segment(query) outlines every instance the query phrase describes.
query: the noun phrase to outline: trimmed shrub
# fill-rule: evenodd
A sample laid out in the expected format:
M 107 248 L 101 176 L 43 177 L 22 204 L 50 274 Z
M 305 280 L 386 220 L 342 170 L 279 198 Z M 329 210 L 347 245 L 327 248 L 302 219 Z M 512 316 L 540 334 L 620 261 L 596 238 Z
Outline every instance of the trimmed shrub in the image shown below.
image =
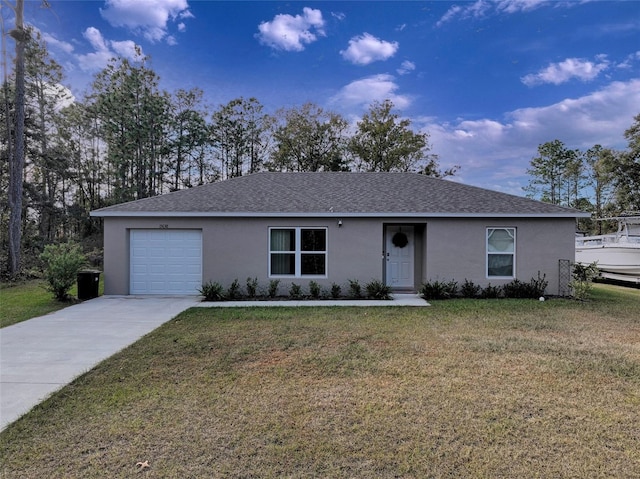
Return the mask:
M 536 299 L 544 295 L 548 282 L 545 274 L 541 277 L 538 271 L 538 277 L 530 279 L 529 283 L 525 283 L 517 279 L 516 279 L 502 286 L 502 291 L 505 298 L 525 298 Z
M 240 293 L 240 284 L 237 278 L 232 283 L 227 290 L 227 299 L 231 300 L 235 300 L 240 298 L 241 294 Z
M 349 295 L 351 298 L 358 299 L 362 298 L 362 290 L 361 285 L 360 285 L 358 280 L 351 280 L 350 278 L 349 283 Z
M 484 299 L 495 299 L 500 297 L 501 295 L 502 288 L 499 286 L 494 286 L 489 283 L 486 287 L 482 289 L 480 297 Z
M 481 294 L 482 290 L 481 286 L 475 284 L 471 281 L 466 279 L 465 280 L 460 289 L 461 295 L 465 298 L 478 298 Z
M 391 299 L 391 287 L 378 280 L 373 280 L 368 283 L 365 286 L 367 293 L 368 298 L 379 300 L 387 300 Z
M 431 281 L 422 284 L 419 294 L 426 300 L 435 300 L 450 299 L 455 297 L 457 293 L 457 282 L 453 280 L 447 282 L 435 281 Z
M 45 263 L 45 274 L 49 289 L 58 301 L 63 301 L 68 299 L 68 292 L 77 280 L 77 275 L 81 267 L 86 263 L 86 259 L 81 250 L 79 245 L 72 243 L 55 244 L 47 245 L 40 257 Z
M 198 292 L 204 297 L 204 301 L 222 301 L 225 299 L 224 292 L 224 287 L 220 283 L 216 282 L 210 282 L 210 281 L 202 285 Z
M 300 299 L 302 296 L 302 290 L 301 285 L 299 285 L 295 283 L 291 283 L 291 286 L 289 292 L 289 296 L 294 299 Z
M 321 295 L 321 290 L 320 286 L 317 282 L 313 281 L 309 281 L 309 293 L 312 299 L 319 299 Z
M 274 298 L 277 296 L 279 284 L 280 284 L 280 280 L 278 279 L 271 279 L 269 283 L 268 291 L 268 295 L 270 298 Z
M 339 299 L 342 293 L 340 284 L 332 283 L 331 287 L 330 294 L 333 299 Z
M 257 278 L 252 278 L 248 277 L 246 281 L 246 286 L 247 296 L 251 299 L 253 299 L 257 297 L 258 280 Z

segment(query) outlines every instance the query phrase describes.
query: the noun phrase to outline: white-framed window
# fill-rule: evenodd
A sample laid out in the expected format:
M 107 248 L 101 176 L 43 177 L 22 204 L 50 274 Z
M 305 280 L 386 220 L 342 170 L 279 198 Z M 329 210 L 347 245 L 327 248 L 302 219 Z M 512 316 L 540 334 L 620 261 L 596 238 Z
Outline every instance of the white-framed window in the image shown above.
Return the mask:
M 326 277 L 327 271 L 327 228 L 321 227 L 274 227 L 269 229 L 269 277 Z
M 487 258 L 487 278 L 511 278 L 515 277 L 515 270 L 516 232 L 516 228 L 495 227 L 497 228 L 487 228 L 486 244 Z

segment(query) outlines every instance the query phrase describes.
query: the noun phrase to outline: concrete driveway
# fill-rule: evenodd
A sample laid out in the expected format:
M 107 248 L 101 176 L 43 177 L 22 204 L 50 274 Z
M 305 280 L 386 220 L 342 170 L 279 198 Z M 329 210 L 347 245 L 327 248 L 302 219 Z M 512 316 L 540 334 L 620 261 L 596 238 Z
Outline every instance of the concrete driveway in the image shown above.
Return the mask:
M 50 314 L 0 329 L 0 431 L 54 392 L 105 359 L 129 345 L 188 308 L 199 304 L 200 297 L 166 297 L 102 296 Z

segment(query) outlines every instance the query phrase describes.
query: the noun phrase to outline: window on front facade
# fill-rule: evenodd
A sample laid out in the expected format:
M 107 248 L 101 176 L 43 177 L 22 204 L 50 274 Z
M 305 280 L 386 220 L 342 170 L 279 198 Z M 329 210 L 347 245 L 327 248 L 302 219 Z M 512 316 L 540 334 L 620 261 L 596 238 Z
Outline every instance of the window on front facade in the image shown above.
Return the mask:
M 487 228 L 487 277 L 499 277 L 512 278 L 515 274 L 515 228 Z
M 270 228 L 269 276 L 290 276 L 294 277 L 309 276 L 326 276 L 327 244 L 327 228 L 298 228 Z

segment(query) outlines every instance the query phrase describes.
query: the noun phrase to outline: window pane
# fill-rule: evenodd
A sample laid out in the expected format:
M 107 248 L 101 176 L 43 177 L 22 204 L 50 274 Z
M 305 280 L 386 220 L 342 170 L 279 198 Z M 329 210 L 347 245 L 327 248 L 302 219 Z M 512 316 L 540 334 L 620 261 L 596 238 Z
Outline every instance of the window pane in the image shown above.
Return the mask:
M 488 232 L 488 252 L 514 252 L 514 238 L 511 230 L 505 229 L 489 229 Z
M 271 253 L 271 275 L 295 275 L 295 254 Z
M 324 254 L 301 254 L 301 275 L 325 275 L 326 273 L 325 261 L 326 255 Z
M 271 251 L 295 251 L 295 229 L 271 229 L 270 248 Z
M 326 251 L 326 230 L 322 229 L 301 229 L 301 251 Z
M 509 277 L 513 276 L 513 262 L 514 256 L 511 254 L 489 254 L 488 257 L 488 276 L 496 276 Z

